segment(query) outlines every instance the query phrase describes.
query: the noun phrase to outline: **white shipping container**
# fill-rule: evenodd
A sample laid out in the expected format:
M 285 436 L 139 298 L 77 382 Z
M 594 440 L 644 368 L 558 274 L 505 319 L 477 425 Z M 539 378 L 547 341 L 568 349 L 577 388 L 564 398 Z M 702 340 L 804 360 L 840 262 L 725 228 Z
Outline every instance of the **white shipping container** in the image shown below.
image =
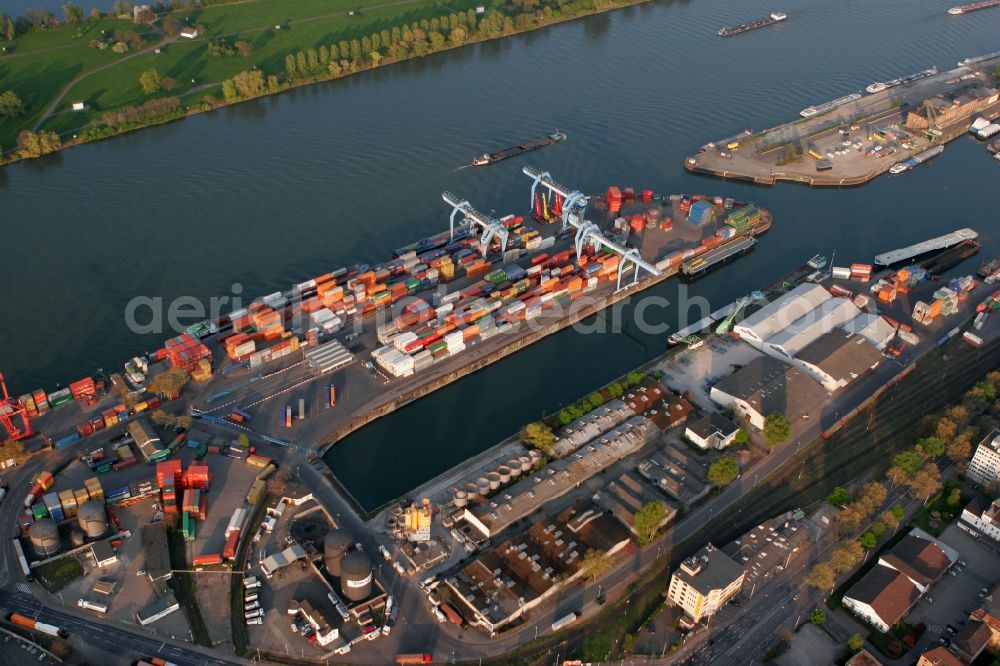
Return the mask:
M 317 285 L 316 280 L 312 279 L 305 282 L 299 283 L 295 286 L 295 290 L 301 293 L 309 289 L 316 287 Z
M 831 268 L 832 277 L 836 279 L 849 279 L 851 276 L 851 269 L 848 267 L 835 267 L 837 266 Z
M 545 249 L 549 248 L 553 246 L 555 241 L 555 236 L 550 236 L 543 239 L 539 245 L 539 249 Z
M 234 349 L 234 355 L 238 357 L 246 356 L 253 353 L 256 347 L 256 343 L 252 340 L 251 340 L 238 345 Z

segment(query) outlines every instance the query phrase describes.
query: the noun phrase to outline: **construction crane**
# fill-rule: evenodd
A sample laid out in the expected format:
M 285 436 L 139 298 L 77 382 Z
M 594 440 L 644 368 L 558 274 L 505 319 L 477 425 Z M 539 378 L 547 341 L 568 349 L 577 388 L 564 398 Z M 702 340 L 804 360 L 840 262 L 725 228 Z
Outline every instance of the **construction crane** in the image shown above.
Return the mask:
M 18 400 L 10 397 L 2 373 L 0 373 L 0 392 L 2 392 L 2 399 L 0 399 L 0 422 L 11 441 L 16 441 L 31 436 L 32 432 L 30 420 L 28 416 L 26 407 Z M 24 427 L 18 427 L 17 418 L 21 421 Z
M 463 214 L 463 223 L 471 223 L 480 226 L 482 230 L 479 244 L 481 253 L 484 258 L 487 254 L 489 247 L 494 238 L 499 239 L 501 248 L 501 253 L 506 251 L 509 231 L 499 220 L 476 209 L 468 202 L 447 191 L 442 194 L 443 200 L 451 206 L 453 210 L 450 216 L 450 228 L 451 238 L 454 238 L 455 217 L 459 214 Z
M 721 335 L 727 335 L 735 318 L 750 302 L 751 298 L 748 296 L 740 299 L 735 303 L 732 311 L 720 323 L 716 329 L 716 334 Z
M 939 127 L 937 120 L 937 114 L 929 100 L 924 103 L 924 107 L 928 123 L 927 135 L 929 139 L 933 140 L 942 135 L 942 132 Z
M 564 186 L 553 180 L 550 174 L 530 166 L 525 166 L 522 171 L 534 181 L 531 188 L 529 206 L 536 202 L 536 191 L 540 185 L 561 199 L 562 232 L 571 227 L 576 228 L 575 245 L 577 260 L 580 260 L 584 245 L 589 244 L 607 249 L 620 255 L 621 259 L 618 266 L 616 291 L 622 289 L 622 277 L 627 263 L 631 262 L 634 268 L 632 285 L 638 281 L 638 272 L 640 268 L 655 276 L 659 276 L 661 271 L 643 259 L 637 249 L 625 247 L 607 238 L 596 224 L 584 219 L 588 198 L 580 192 Z

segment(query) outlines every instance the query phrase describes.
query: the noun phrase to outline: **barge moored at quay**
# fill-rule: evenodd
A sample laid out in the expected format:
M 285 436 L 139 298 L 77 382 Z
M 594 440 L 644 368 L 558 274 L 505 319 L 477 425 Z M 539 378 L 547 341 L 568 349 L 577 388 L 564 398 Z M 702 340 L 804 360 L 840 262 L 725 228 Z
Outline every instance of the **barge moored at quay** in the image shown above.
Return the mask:
M 489 216 L 450 192 L 441 196 L 451 210 L 450 227 L 429 238 L 398 248 L 385 263 L 338 268 L 258 299 L 249 306 L 215 320 L 199 322 L 169 340 L 161 349 L 129 362 L 127 372 L 113 372 L 108 382 L 88 383 L 89 389 L 65 396 L 41 390 L 21 396 L 33 427 L 60 447 L 127 420 L 158 403 L 144 389 L 156 375 L 178 367 L 191 378 L 180 396 L 165 398 L 158 408 L 173 411 L 190 410 L 193 416 L 249 434 L 274 445 L 323 450 L 362 425 L 679 273 L 683 264 L 739 241 L 758 237 L 771 226 L 771 213 L 753 204 L 717 196 L 659 194 L 652 191 L 613 186 L 592 197 L 557 182 L 547 173 L 525 166 L 533 209 L 526 215 Z M 125 409 L 119 391 L 102 391 L 102 384 L 133 393 L 138 399 L 133 408 Z

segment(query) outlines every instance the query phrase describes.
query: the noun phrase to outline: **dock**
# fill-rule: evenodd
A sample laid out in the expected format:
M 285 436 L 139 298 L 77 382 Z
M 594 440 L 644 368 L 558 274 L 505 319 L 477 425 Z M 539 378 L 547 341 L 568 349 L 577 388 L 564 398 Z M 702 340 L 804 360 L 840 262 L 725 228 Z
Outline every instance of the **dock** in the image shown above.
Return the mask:
M 820 187 L 837 187 L 861 185 L 886 172 L 894 165 L 964 135 L 974 118 L 997 119 L 1000 115 L 1000 100 L 993 71 L 1000 62 L 1000 55 L 994 53 L 984 57 L 968 59 L 959 67 L 868 94 L 853 93 L 838 99 L 836 104 L 822 104 L 812 107 L 816 113 L 773 128 L 707 144 L 696 154 L 685 158 L 684 167 L 691 172 L 767 185 L 781 181 L 794 182 Z

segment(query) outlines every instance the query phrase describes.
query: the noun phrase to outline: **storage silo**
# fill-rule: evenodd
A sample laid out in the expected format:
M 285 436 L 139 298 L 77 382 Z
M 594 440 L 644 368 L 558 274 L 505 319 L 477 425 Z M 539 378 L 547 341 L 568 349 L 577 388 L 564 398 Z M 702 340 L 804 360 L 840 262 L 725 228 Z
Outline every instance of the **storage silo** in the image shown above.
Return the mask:
M 460 508 L 467 506 L 468 502 L 468 493 L 465 491 L 456 489 L 453 493 L 453 502 L 455 507 Z
M 487 478 L 489 485 L 490 490 L 493 491 L 499 489 L 501 482 L 501 475 L 497 472 L 494 471 L 487 474 Z
M 522 473 L 530 472 L 532 465 L 532 461 L 530 457 L 526 456 L 520 456 L 518 459 L 521 469 Z
M 485 477 L 479 477 L 476 481 L 477 489 L 479 494 L 485 496 L 489 495 L 490 489 L 490 484 L 489 480 Z
M 34 550 L 40 557 L 46 557 L 57 553 L 61 547 L 58 528 L 54 521 L 49 518 L 44 518 L 36 522 L 29 528 L 29 539 Z
M 352 535 L 345 530 L 340 529 L 336 529 L 328 532 L 325 537 L 324 542 L 324 561 L 327 572 L 336 577 L 341 577 L 341 562 L 345 554 L 352 544 L 354 540 Z
M 511 474 L 512 470 L 507 465 L 502 465 L 496 470 L 500 477 L 500 482 L 503 484 L 509 483 L 511 479 Z
M 340 562 L 341 572 L 341 589 L 343 594 L 347 599 L 358 602 L 365 600 L 371 595 L 372 590 L 373 572 L 370 558 L 361 551 L 352 551 L 344 556 Z
M 79 507 L 77 514 L 77 518 L 81 529 L 86 536 L 92 539 L 98 538 L 104 535 L 107 530 L 107 524 L 105 508 L 101 503 L 95 500 L 89 500 Z
M 474 483 L 471 482 L 466 484 L 466 492 L 469 498 L 471 499 L 476 497 L 480 494 L 478 486 Z
M 522 471 L 520 463 L 517 459 L 513 459 L 515 460 L 508 461 L 507 466 L 510 470 L 511 478 L 516 478 L 520 477 Z

